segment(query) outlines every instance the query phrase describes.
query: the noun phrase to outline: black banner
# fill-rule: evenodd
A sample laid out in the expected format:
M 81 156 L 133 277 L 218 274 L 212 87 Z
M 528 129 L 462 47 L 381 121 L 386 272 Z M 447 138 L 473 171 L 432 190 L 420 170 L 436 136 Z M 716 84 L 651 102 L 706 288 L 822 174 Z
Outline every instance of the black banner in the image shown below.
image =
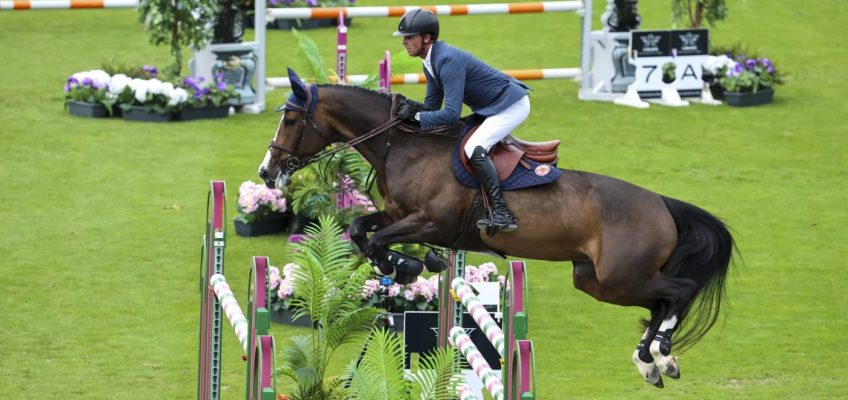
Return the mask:
M 708 29 L 689 29 L 687 30 L 677 30 L 671 31 L 671 46 L 676 52 L 676 56 L 695 55 L 707 55 L 709 47 L 709 33 Z
M 410 369 L 410 353 L 426 354 L 436 349 L 437 339 L 436 334 L 438 326 L 438 312 L 405 312 L 404 317 L 404 337 L 406 358 L 405 363 L 405 368 Z M 500 369 L 500 356 L 470 315 L 466 312 L 463 316 L 463 326 L 474 344 L 484 357 L 487 363 L 494 369 Z M 494 314 L 490 314 L 494 319 Z
M 664 57 L 671 56 L 671 33 L 667 30 L 662 31 L 658 30 L 647 30 L 643 31 L 631 31 L 631 46 L 635 57 Z

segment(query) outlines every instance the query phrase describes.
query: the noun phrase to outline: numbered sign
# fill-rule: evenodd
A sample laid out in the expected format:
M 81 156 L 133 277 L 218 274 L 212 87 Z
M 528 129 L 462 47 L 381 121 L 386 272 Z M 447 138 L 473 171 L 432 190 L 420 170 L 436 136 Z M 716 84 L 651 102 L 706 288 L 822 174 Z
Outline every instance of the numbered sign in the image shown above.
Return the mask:
M 702 66 L 708 57 L 709 34 L 708 29 L 690 29 L 686 30 L 639 30 L 631 31 L 630 44 L 630 62 L 636 66 L 636 79 L 631 87 L 636 89 L 642 98 L 660 97 L 661 90 L 667 83 L 677 90 L 681 96 L 698 96 L 703 88 L 702 73 Z M 664 70 L 667 65 L 674 65 L 674 80 L 670 82 L 663 82 Z

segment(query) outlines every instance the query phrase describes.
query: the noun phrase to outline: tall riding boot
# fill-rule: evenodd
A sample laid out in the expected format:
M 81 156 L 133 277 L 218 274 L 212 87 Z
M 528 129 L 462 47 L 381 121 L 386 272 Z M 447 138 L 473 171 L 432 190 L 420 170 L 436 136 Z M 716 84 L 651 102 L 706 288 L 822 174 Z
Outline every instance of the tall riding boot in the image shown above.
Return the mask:
M 516 220 L 508 208 L 503 198 L 498 175 L 496 168 L 486 151 L 482 146 L 477 146 L 474 150 L 470 159 L 471 164 L 475 170 L 478 179 L 486 192 L 492 211 L 492 219 L 485 218 L 478 221 L 477 225 L 481 230 L 486 229 L 489 234 L 493 235 L 499 231 L 506 232 L 514 231 L 518 228 Z

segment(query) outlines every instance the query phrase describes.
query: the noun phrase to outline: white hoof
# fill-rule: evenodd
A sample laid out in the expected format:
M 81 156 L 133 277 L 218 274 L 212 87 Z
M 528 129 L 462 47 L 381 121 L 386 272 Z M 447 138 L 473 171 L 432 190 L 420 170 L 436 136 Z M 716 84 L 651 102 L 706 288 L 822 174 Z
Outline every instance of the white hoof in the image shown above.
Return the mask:
M 660 350 L 660 341 L 652 341 L 650 348 L 650 352 L 654 360 L 654 364 L 659 370 L 663 374 L 673 379 L 677 379 L 680 377 L 680 373 L 677 358 L 670 354 L 665 356 Z
M 639 358 L 638 349 L 633 352 L 632 360 L 640 374 L 646 382 L 659 388 L 663 388 L 663 382 L 658 367 L 652 363 L 646 363 Z

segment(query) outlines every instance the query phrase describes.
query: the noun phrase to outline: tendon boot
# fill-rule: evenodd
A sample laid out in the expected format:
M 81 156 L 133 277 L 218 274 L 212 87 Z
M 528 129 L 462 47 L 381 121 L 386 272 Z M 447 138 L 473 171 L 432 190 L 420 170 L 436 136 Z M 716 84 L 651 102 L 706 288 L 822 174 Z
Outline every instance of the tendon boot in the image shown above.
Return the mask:
M 517 229 L 517 222 L 504 201 L 497 171 L 486 150 L 481 146 L 477 146 L 474 150 L 470 159 L 471 164 L 475 170 L 477 177 L 483 188 L 488 198 L 491 209 L 491 219 L 484 218 L 478 221 L 477 225 L 480 230 L 485 229 L 490 236 L 494 236 L 497 232 L 511 232 Z

